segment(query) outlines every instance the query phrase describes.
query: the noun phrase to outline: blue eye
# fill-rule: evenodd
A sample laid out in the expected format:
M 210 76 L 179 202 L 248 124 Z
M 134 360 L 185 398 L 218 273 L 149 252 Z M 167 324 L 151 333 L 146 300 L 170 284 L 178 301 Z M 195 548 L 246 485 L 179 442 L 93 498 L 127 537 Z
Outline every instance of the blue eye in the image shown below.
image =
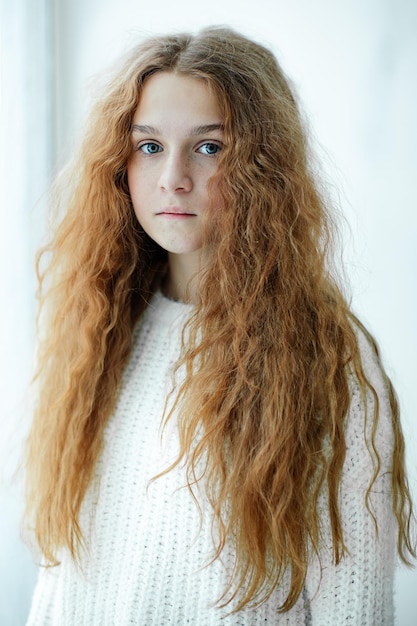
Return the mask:
M 200 152 L 207 155 L 212 156 L 216 155 L 217 153 L 221 151 L 221 146 L 215 143 L 207 142 L 200 146 L 198 150 Z
M 146 142 L 148 143 L 141 144 L 138 148 L 140 151 L 147 155 L 152 155 L 157 154 L 157 153 L 162 151 L 162 147 L 158 144 L 153 142 Z

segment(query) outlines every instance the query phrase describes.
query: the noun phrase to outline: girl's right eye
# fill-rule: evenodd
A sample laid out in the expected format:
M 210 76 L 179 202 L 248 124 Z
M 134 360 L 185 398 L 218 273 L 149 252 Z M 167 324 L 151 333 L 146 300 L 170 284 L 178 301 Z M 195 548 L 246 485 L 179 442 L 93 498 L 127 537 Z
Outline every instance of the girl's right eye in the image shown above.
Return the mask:
M 154 142 L 146 142 L 138 146 L 137 150 L 147 155 L 152 155 L 157 154 L 157 153 L 162 151 L 162 147 L 158 144 Z

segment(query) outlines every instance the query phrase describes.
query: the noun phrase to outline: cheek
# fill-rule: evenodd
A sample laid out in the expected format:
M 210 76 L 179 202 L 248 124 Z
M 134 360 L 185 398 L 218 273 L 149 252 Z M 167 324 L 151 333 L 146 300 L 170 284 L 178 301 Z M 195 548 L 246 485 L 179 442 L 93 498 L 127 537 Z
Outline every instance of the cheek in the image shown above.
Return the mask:
M 139 193 L 140 186 L 138 183 L 137 178 L 132 172 L 128 170 L 127 175 L 127 184 L 133 210 L 137 220 L 141 223 L 141 198 L 143 197 L 143 193 Z
M 146 194 L 146 187 L 145 182 L 135 169 L 128 169 L 127 174 L 127 178 L 128 188 L 132 203 L 135 209 L 135 214 L 140 206 L 141 200 Z

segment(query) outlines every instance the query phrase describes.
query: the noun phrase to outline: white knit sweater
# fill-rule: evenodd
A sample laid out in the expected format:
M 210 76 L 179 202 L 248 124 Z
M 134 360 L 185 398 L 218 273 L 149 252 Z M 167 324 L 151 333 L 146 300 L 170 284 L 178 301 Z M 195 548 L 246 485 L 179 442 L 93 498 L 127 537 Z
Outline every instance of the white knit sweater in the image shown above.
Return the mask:
M 209 515 L 205 515 L 201 530 L 198 512 L 185 483 L 184 468 L 177 468 L 153 482 L 148 481 L 174 459 L 178 441 L 174 424 L 161 440 L 160 425 L 164 404 L 171 382 L 172 367 L 179 354 L 182 328 L 191 306 L 171 301 L 157 292 L 135 332 L 135 343 L 124 377 L 123 389 L 105 435 L 105 448 L 97 468 L 96 477 L 84 501 L 81 522 L 90 548 L 83 560 L 82 571 L 73 563 L 67 552 L 60 554 L 61 564 L 54 568 L 41 568 L 27 626 L 184 626 L 259 626 L 264 624 L 330 626 L 393 626 L 393 578 L 395 547 L 395 530 L 390 501 L 389 472 L 392 443 L 391 417 L 384 387 L 370 347 L 364 338 L 360 338 L 365 369 L 379 394 L 381 414 L 377 443 L 384 474 L 374 486 L 371 502 L 379 524 L 379 541 L 375 534 L 373 520 L 364 507 L 364 496 L 372 471 L 372 463 L 364 441 L 364 417 L 359 391 L 353 381 L 353 395 L 347 428 L 347 451 L 341 491 L 341 505 L 346 541 L 350 554 L 337 568 L 332 562 L 330 532 L 324 532 L 320 569 L 318 562 L 312 562 L 303 593 L 290 613 L 278 614 L 277 609 L 285 597 L 285 585 L 273 593 L 267 602 L 256 608 L 228 615 L 235 603 L 221 610 L 214 605 L 224 589 L 225 571 L 233 558 L 229 554 L 209 565 L 212 543 Z M 323 501 L 325 528 L 329 526 Z

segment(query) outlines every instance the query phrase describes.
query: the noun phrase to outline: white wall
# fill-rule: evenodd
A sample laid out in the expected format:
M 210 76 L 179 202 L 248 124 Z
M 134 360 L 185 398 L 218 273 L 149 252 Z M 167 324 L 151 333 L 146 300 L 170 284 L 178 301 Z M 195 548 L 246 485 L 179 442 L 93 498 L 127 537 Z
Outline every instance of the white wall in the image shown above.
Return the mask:
M 400 396 L 407 442 L 409 471 L 414 496 L 417 501 L 417 468 L 415 452 L 417 437 L 417 387 L 414 380 L 417 342 L 415 273 L 417 267 L 416 214 L 417 122 L 415 111 L 417 96 L 417 4 L 412 0 L 300 0 L 292 2 L 281 0 L 211 0 L 207 3 L 185 0 L 140 3 L 136 0 L 55 0 L 56 20 L 56 138 L 57 160 L 61 163 L 65 160 L 78 133 L 88 99 L 90 78 L 109 64 L 138 36 L 159 32 L 194 29 L 210 24 L 227 24 L 271 46 L 295 83 L 310 120 L 327 176 L 350 224 L 345 251 L 348 273 L 352 283 L 353 307 L 379 340 L 387 367 Z M 397 626 L 413 626 L 417 612 L 417 572 L 401 568 L 397 574 Z M 21 559 L 21 578 L 30 577 L 26 559 L 16 552 L 16 560 Z M 8 565 L 0 564 L 0 589 L 8 576 Z M 2 608 L 0 604 L 0 623 L 9 626 L 2 618 Z M 28 602 L 25 590 L 20 604 Z M 18 328 L 11 323 L 13 336 Z
M 32 365 L 33 335 L 33 323 L 35 312 L 35 280 L 33 268 L 33 254 L 44 226 L 44 197 L 52 167 L 53 133 L 51 102 L 51 66 L 49 0 L 0 0 L 0 269 L 0 556 L 0 626 L 21 626 L 25 621 L 36 573 L 31 555 L 20 539 L 20 521 L 22 514 L 21 482 L 13 478 L 21 452 L 21 444 L 28 427 L 28 412 L 25 408 L 25 395 Z

